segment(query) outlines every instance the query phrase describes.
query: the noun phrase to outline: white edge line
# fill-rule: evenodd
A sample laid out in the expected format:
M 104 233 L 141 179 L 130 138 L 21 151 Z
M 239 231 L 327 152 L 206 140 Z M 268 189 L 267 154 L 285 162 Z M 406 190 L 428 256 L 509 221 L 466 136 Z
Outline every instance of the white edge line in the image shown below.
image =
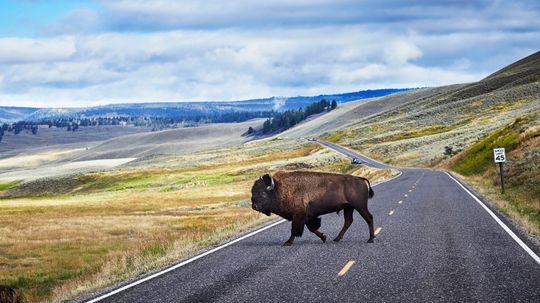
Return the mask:
M 483 207 L 486 211 L 521 247 L 540 265 L 540 257 L 533 252 L 513 231 L 492 212 L 487 206 L 458 181 L 447 172 L 443 171 L 447 176 L 453 180 L 467 193 L 478 203 Z M 401 176 L 402 172 L 400 170 L 400 174 L 393 178 L 376 184 L 371 187 L 390 181 L 397 178 L 397 177 Z M 375 160 L 368 158 L 369 159 L 380 164 L 386 165 Z M 343 148 L 347 150 L 347 149 L 339 145 L 336 145 Z
M 477 202 L 488 212 L 491 216 L 523 249 L 540 265 L 540 257 L 533 252 L 512 230 L 493 213 L 488 207 L 457 180 L 447 172 L 443 172 L 446 174 L 453 180 L 466 192 Z
M 137 285 L 157 277 L 181 267 L 190 263 L 196 260 L 220 250 L 231 245 L 250 237 L 261 232 L 271 228 L 287 221 L 283 219 L 278 221 L 247 234 L 241 237 L 214 248 L 191 258 L 182 262 L 146 277 L 114 290 L 108 293 L 102 295 L 96 298 L 86 301 L 86 303 L 94 303 L 118 293 Z

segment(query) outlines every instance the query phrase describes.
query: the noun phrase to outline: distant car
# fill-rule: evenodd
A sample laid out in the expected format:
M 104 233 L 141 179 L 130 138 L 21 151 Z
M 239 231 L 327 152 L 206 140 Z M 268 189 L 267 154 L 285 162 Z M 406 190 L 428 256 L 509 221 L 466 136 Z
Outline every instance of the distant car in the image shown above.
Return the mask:
M 363 162 L 358 158 L 353 158 L 352 160 L 352 164 L 362 164 Z
M 307 141 L 316 141 L 317 139 L 313 137 L 311 137 L 307 139 L 309 140 Z

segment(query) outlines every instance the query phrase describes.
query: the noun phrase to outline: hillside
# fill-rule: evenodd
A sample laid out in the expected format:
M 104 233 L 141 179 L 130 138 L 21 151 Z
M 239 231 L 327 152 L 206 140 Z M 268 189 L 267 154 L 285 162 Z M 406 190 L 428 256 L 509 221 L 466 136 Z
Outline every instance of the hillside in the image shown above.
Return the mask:
M 250 126 L 255 128 L 260 126 L 263 122 L 262 118 L 240 123 L 210 124 L 197 127 L 166 130 L 157 132 L 152 132 L 142 133 L 119 137 L 106 141 L 90 149 L 82 155 L 78 156 L 75 160 L 86 160 L 116 158 L 137 157 L 141 157 L 159 154 L 185 154 L 196 151 L 212 148 L 236 145 L 246 142 L 251 139 L 243 135 Z
M 469 147 L 462 152 L 442 162 L 438 167 L 445 169 L 449 169 L 458 173 L 468 182 L 472 184 L 499 207 L 502 211 L 516 220 L 531 233 L 540 236 L 540 152 L 540 110 L 517 119 L 512 123 L 501 128 Z M 505 178 L 505 194 L 501 195 L 499 168 L 493 161 L 493 148 L 501 148 L 505 148 L 508 161 L 504 164 Z
M 339 131 L 328 131 L 326 138 L 362 151 L 382 160 L 399 165 L 430 165 L 442 160 L 445 146 L 452 146 L 454 151 L 462 150 L 499 128 L 504 126 L 525 115 L 540 110 L 540 53 L 536 53 L 478 82 L 467 84 L 415 91 L 380 98 L 375 102 L 387 103 L 394 101 L 392 107 L 374 113 L 366 108 L 367 103 L 354 108 L 348 116 L 340 122 Z
M 211 124 L 198 127 L 174 129 L 154 132 L 150 132 L 146 129 L 131 127 L 95 127 L 81 128 L 81 132 L 73 133 L 58 129 L 45 129 L 37 135 L 22 133 L 13 138 L 9 137 L 0 146 L 17 147 L 17 149 L 5 150 L 0 153 L 0 182 L 11 182 L 19 180 L 32 180 L 40 178 L 60 176 L 68 174 L 107 170 L 135 159 L 159 154 L 178 155 L 188 154 L 197 151 L 241 144 L 251 139 L 243 135 L 250 126 L 257 128 L 262 124 L 262 119 L 240 123 L 218 124 Z
M 24 130 L 19 135 L 14 135 L 13 132 L 5 132 L 2 140 L 0 143 L 0 159 L 20 154 L 28 155 L 34 153 L 53 149 L 76 148 L 84 148 L 91 147 L 102 141 L 121 136 L 144 132 L 150 132 L 150 129 L 141 127 L 98 126 L 100 127 L 81 127 L 75 132 L 69 132 L 64 128 L 51 128 L 39 129 L 35 135 L 28 130 Z
M 0 123 L 5 123 L 14 122 L 25 119 L 25 118 L 29 116 L 33 113 L 39 110 L 38 108 L 22 107 L 16 107 L 0 106 Z
M 286 136 L 300 138 L 300 137 L 319 136 L 327 132 L 345 129 L 352 127 L 364 120 L 412 101 L 443 93 L 460 85 L 449 86 L 437 88 L 427 88 L 409 91 L 382 97 L 374 98 L 367 100 L 355 101 L 344 104 L 340 104 L 337 109 L 316 119 L 310 120 L 282 133 L 281 136 Z

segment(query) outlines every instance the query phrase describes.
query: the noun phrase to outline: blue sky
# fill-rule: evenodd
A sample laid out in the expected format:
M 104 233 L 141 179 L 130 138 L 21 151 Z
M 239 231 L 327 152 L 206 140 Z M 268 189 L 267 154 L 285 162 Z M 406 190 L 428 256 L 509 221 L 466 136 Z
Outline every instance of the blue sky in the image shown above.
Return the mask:
M 42 34 L 41 30 L 53 22 L 58 21 L 71 12 L 75 10 L 83 8 L 92 9 L 97 11 L 99 8 L 98 3 L 90 1 L 80 1 L 76 0 L 66 1 L 53 0 L 49 1 L 23 0 L 0 0 L 0 37 L 24 36 L 25 37 L 38 37 Z
M 90 1 L 0 0 L 0 105 L 53 107 L 80 106 L 125 102 L 232 100 L 273 96 L 311 95 L 354 91 L 373 88 L 434 86 L 475 81 L 514 61 L 540 50 L 540 2 L 531 0 L 510 1 L 494 0 L 433 1 L 283 0 L 262 1 L 240 0 L 232 1 L 112 0 Z

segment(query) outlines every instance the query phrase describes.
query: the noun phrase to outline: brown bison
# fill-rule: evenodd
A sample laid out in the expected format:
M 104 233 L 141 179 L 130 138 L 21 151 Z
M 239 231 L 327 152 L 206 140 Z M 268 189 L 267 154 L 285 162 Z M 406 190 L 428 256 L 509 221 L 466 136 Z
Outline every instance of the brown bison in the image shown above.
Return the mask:
M 353 211 L 357 210 L 368 224 L 370 236 L 368 242 L 373 242 L 374 238 L 373 217 L 368 210 L 367 202 L 374 194 L 368 179 L 350 175 L 300 171 L 294 172 L 285 172 L 279 171 L 272 176 L 267 174 L 256 180 L 252 188 L 252 209 L 267 215 L 274 213 L 292 222 L 291 237 L 284 243 L 285 247 L 293 244 L 294 238 L 302 236 L 305 225 L 325 243 L 327 237 L 319 231 L 321 224 L 320 215 L 344 210 L 344 225 L 334 241 L 340 241 L 353 221 Z

